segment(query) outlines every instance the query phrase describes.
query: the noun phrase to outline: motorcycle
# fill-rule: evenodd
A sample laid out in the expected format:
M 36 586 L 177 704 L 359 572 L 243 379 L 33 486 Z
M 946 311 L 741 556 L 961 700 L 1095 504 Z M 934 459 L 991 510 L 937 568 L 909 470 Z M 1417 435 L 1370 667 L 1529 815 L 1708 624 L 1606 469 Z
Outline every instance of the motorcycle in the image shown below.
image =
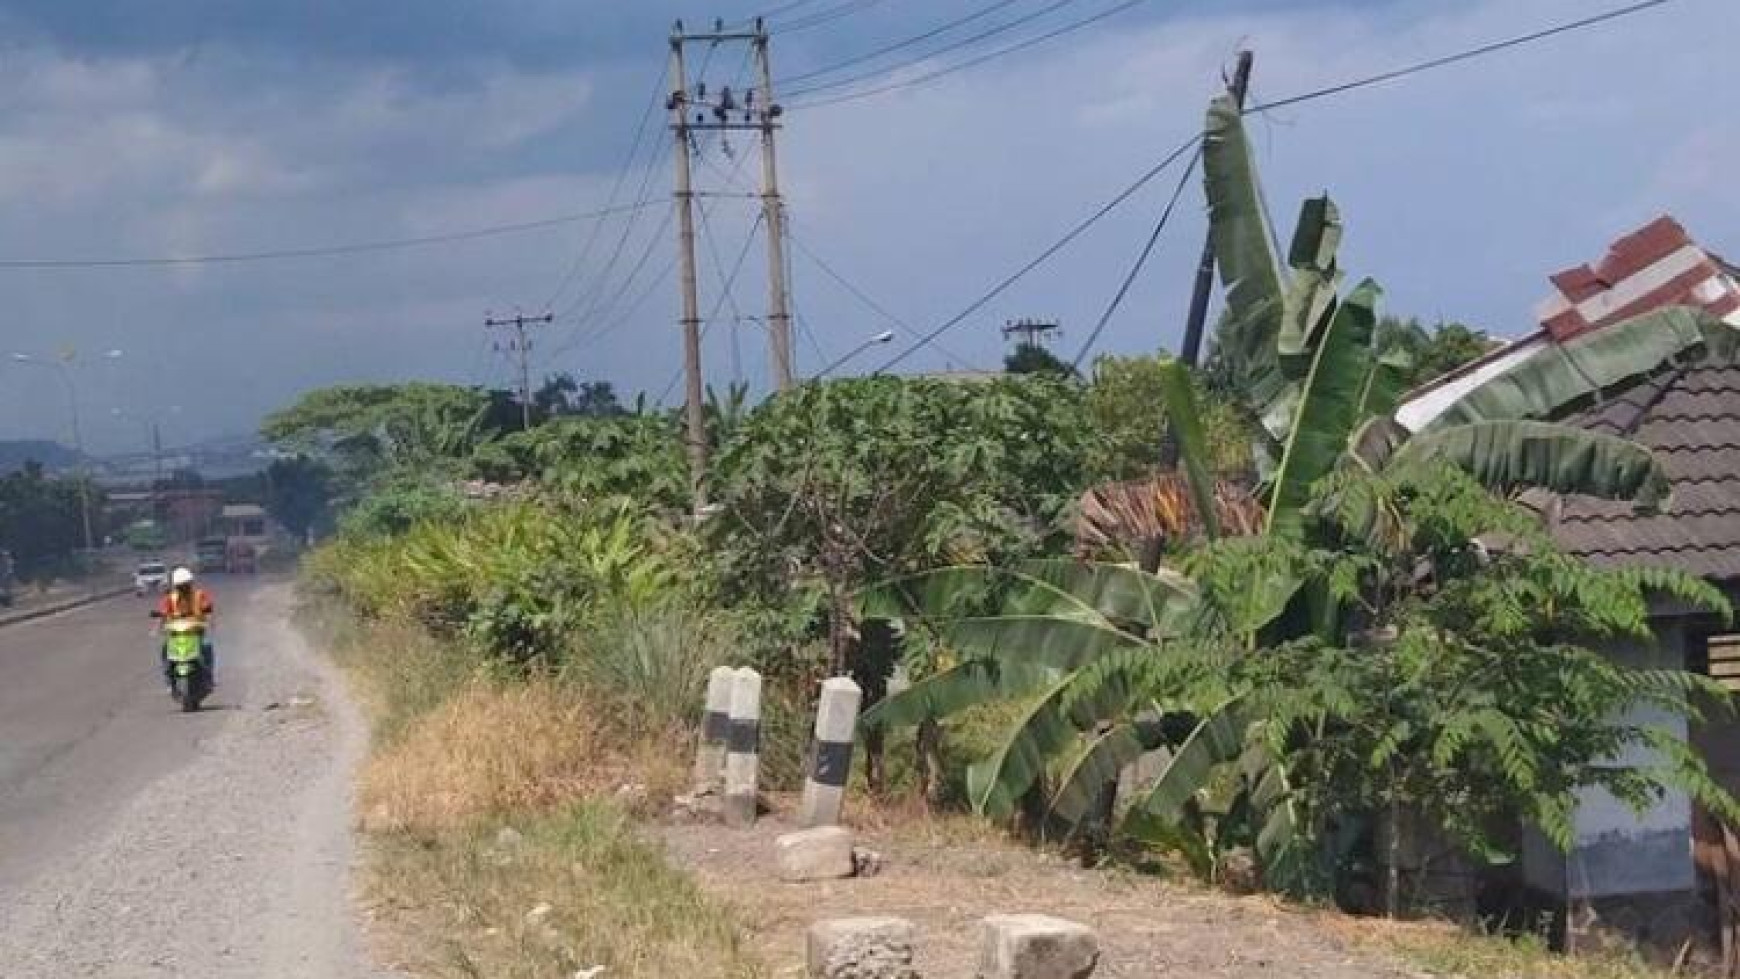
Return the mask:
M 164 650 L 172 695 L 185 713 L 199 710 L 200 704 L 210 692 L 210 677 L 206 668 L 203 650 L 206 625 L 193 618 L 173 618 L 163 622 Z M 152 618 L 162 618 L 162 612 L 153 610 Z

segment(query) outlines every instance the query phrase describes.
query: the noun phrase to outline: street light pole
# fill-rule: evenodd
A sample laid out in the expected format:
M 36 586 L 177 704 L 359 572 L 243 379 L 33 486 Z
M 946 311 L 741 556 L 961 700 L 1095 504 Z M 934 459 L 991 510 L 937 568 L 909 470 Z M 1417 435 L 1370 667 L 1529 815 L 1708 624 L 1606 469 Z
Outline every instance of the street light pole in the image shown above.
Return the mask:
M 884 331 L 868 338 L 848 352 L 834 361 L 814 375 L 814 381 L 823 379 L 850 360 L 871 347 L 891 342 L 894 337 L 893 331 Z
M 95 551 L 95 543 L 90 494 L 90 473 L 82 433 L 81 417 L 77 388 L 68 365 L 72 358 L 70 353 L 59 359 L 45 361 L 23 353 L 14 353 L 11 358 L 14 362 L 44 367 L 56 372 L 64 386 L 68 402 L 74 448 L 79 457 L 79 485 L 81 518 L 85 551 L 88 556 Z M 104 355 L 109 359 L 118 359 L 123 353 L 119 350 L 110 350 Z

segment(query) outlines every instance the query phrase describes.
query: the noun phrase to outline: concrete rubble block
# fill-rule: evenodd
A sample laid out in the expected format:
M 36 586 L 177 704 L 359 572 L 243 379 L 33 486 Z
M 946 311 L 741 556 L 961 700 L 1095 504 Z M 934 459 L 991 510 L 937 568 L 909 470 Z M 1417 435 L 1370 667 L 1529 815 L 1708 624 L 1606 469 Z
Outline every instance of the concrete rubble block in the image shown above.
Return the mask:
M 853 876 L 855 869 L 853 834 L 843 827 L 819 827 L 785 834 L 775 840 L 777 864 L 781 879 L 790 882 L 835 879 Z
M 812 925 L 807 934 L 807 963 L 809 979 L 920 979 L 914 964 L 914 925 L 905 919 L 894 917 L 858 917 L 822 921 Z
M 1098 937 L 1092 929 L 1077 923 L 1044 915 L 1018 914 L 986 916 L 981 925 L 981 952 L 977 979 L 1085 979 L 1092 975 L 1098 963 L 1100 953 Z

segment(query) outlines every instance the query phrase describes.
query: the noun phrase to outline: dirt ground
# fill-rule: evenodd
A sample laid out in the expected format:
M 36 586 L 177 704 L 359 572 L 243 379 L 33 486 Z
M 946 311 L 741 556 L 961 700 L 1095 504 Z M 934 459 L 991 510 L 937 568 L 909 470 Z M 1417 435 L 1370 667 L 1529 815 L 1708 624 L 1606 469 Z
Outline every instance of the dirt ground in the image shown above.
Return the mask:
M 774 869 L 774 839 L 791 828 L 784 799 L 752 831 L 690 822 L 661 828 L 670 857 L 693 872 L 703 885 L 736 905 L 749 925 L 753 945 L 779 978 L 803 976 L 804 933 L 815 920 L 858 915 L 895 915 L 912 920 L 919 930 L 919 967 L 925 979 L 969 979 L 977 962 L 976 926 L 980 918 L 993 913 L 1045 913 L 1081 922 L 1098 929 L 1103 951 L 1097 978 L 1130 979 L 1189 976 L 1234 979 L 1281 976 L 1309 979 L 1384 979 L 1419 976 L 1417 971 L 1340 942 L 1321 926 L 1320 915 L 1284 907 L 1267 898 L 1222 895 L 1129 872 L 1090 870 L 1061 857 L 995 840 L 961 822 L 913 819 L 874 829 L 857 828 L 859 845 L 880 853 L 884 865 L 877 876 L 808 884 L 781 883 Z

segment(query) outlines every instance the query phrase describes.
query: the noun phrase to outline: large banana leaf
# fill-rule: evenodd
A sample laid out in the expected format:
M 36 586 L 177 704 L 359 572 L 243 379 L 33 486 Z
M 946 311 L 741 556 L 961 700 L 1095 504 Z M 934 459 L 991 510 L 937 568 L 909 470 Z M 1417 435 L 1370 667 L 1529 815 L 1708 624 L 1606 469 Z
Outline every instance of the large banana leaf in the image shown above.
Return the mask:
M 1063 770 L 1048 807 L 1053 815 L 1072 825 L 1077 825 L 1090 816 L 1105 786 L 1119 777 L 1124 768 L 1148 752 L 1162 745 L 1160 725 L 1156 720 L 1134 720 L 1119 723 L 1088 739 L 1076 755 Z
M 1161 362 L 1162 393 L 1172 434 L 1178 445 L 1180 460 L 1205 537 L 1211 541 L 1220 535 L 1214 479 L 1209 466 L 1210 457 L 1207 438 L 1201 423 L 1202 414 L 1188 368 L 1180 361 L 1168 357 Z
M 1203 607 L 1197 586 L 1184 576 L 1165 568 L 1149 573 L 1129 565 L 1063 559 L 1022 562 L 1016 570 L 1023 588 L 1011 591 L 1002 609 L 1011 614 L 1063 615 L 1084 621 L 1140 624 L 1152 639 L 1193 635 L 1200 626 Z
M 1024 695 L 1058 678 L 1058 671 L 1039 664 L 972 659 L 932 674 L 881 700 L 860 717 L 859 724 L 865 730 L 912 727 L 926 720 L 939 719 L 991 701 Z
M 1215 258 L 1227 295 L 1228 313 L 1244 326 L 1253 327 L 1252 346 L 1271 346 L 1279 331 L 1284 285 L 1278 259 L 1273 252 L 1254 162 L 1238 104 L 1224 95 L 1211 101 L 1205 125 L 1203 152 L 1206 193 Z
M 1046 615 L 995 615 L 954 619 L 934 625 L 935 633 L 943 643 L 965 657 L 1034 664 L 1060 670 L 1073 670 L 1112 651 L 1143 646 L 1147 640 L 1102 621 L 1098 623 Z
M 1317 347 L 1294 424 L 1280 466 L 1274 478 L 1268 508 L 1268 533 L 1296 537 L 1302 532 L 1302 515 L 1315 483 L 1332 470 L 1348 446 L 1349 439 L 1363 420 L 1358 413 L 1367 394 L 1369 373 L 1374 370 L 1371 342 L 1376 320 L 1375 306 L 1381 289 L 1368 278 L 1340 303 Z
M 1507 493 L 1525 487 L 1633 501 L 1644 508 L 1659 508 L 1672 489 L 1661 462 L 1645 447 L 1624 438 L 1546 422 L 1507 420 L 1434 428 L 1402 444 L 1389 461 L 1391 467 L 1418 465 L 1428 460 L 1445 460 L 1465 470 L 1488 488 Z
M 1343 233 L 1338 210 L 1331 199 L 1327 195 L 1307 200 L 1302 204 L 1288 258 L 1291 273 L 1283 297 L 1283 314 L 1276 343 L 1281 365 L 1290 378 L 1299 378 L 1308 373 L 1316 344 L 1332 319 L 1342 276 L 1335 257 Z
M 1126 565 L 1065 559 L 1027 561 L 1010 570 L 983 565 L 957 565 L 890 579 L 865 589 L 859 598 L 860 613 L 866 618 L 903 619 L 936 623 L 988 611 L 1031 617 L 1048 617 L 1099 626 L 1134 622 L 1156 635 L 1172 635 L 1194 623 L 1200 599 L 1192 582 L 1166 569 L 1151 575 Z
M 1184 818 L 1188 804 L 1207 790 L 1217 768 L 1240 758 L 1245 748 L 1248 720 L 1241 701 L 1233 699 L 1205 716 L 1174 753 L 1165 769 L 1139 802 L 1130 809 L 1124 820 L 1124 832 L 1138 839 L 1149 840 L 1170 837 L 1177 824 Z
M 1053 684 L 1028 708 L 1006 734 L 1000 747 L 989 757 L 968 767 L 967 774 L 968 796 L 976 812 L 1001 820 L 1011 815 L 1019 799 L 1032 788 L 1054 760 L 1077 742 L 1078 737 L 1103 721 L 1129 711 L 1129 688 L 1119 684 L 1099 683 L 1084 691 L 1079 677 L 1072 673 Z
M 1475 422 L 1514 419 L 1551 420 L 1600 391 L 1616 387 L 1698 353 L 1731 361 L 1740 342 L 1740 330 L 1694 307 L 1672 307 L 1648 313 L 1556 344 L 1545 344 L 1527 359 L 1464 395 L 1422 430 L 1433 431 Z

